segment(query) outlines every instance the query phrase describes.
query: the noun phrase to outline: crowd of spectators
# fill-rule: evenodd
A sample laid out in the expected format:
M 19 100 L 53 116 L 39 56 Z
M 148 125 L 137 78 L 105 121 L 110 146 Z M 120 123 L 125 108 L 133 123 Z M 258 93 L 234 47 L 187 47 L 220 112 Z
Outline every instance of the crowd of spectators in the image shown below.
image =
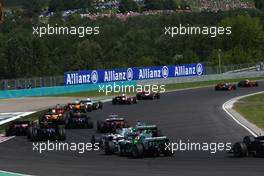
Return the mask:
M 220 10 L 222 11 L 226 11 L 234 9 L 242 9 L 255 8 L 255 5 L 253 1 L 252 3 L 240 0 L 199 0 L 200 8 L 201 11 L 211 11 L 216 12 Z

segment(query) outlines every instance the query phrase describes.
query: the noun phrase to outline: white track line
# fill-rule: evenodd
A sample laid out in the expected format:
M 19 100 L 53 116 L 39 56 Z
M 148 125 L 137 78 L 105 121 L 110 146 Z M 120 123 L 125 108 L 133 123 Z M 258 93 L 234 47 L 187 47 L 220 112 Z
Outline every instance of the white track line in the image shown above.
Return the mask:
M 35 113 L 35 111 L 31 112 L 17 112 L 19 113 L 15 112 L 5 113 L 0 113 L 0 114 L 5 115 L 11 114 L 12 116 L 12 114 L 17 115 L 10 118 L 8 118 L 4 120 L 0 121 L 0 125 L 2 125 L 11 121 L 21 118 L 21 117 L 29 115 Z
M 18 176 L 34 176 L 32 175 L 23 174 L 12 172 L 0 170 L 0 176 L 1 174 L 1 173 L 13 175 Z
M 237 118 L 228 111 L 228 109 L 231 109 L 233 107 L 234 103 L 243 98 L 256 95 L 263 93 L 264 93 L 264 91 L 259 92 L 246 95 L 233 98 L 226 102 L 222 105 L 222 108 L 234 121 L 245 129 L 254 136 L 256 137 L 259 135 L 257 134 L 251 129 L 245 125 L 240 122 Z

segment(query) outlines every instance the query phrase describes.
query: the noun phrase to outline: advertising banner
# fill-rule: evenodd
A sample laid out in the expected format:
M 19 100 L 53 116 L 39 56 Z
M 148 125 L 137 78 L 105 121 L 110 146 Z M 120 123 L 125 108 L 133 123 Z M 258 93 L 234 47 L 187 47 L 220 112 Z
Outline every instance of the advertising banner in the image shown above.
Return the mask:
M 180 77 L 189 76 L 199 76 L 203 75 L 204 71 L 204 66 L 200 63 L 194 64 L 173 65 L 167 66 L 157 66 L 137 68 L 122 68 L 103 70 L 86 70 L 75 72 L 64 72 L 64 84 L 67 85 L 91 84 L 104 83 L 122 81 L 142 80 L 155 79 L 163 79 Z

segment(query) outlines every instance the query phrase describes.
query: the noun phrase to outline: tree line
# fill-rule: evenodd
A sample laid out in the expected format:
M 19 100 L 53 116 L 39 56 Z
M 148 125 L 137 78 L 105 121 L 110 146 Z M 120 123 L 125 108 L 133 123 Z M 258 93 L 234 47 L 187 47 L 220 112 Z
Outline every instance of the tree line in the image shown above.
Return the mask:
M 223 65 L 259 62 L 264 60 L 264 34 L 263 30 L 264 18 L 263 12 L 255 10 L 241 11 L 236 11 L 213 13 L 208 12 L 198 13 L 177 13 L 130 17 L 125 20 L 121 20 L 114 16 L 101 18 L 95 20 L 83 19 L 78 15 L 72 15 L 65 21 L 58 15 L 49 18 L 48 23 L 54 26 L 56 24 L 66 26 L 100 26 L 100 35 L 90 36 L 86 36 L 82 38 L 72 35 L 46 36 L 41 38 L 32 35 L 32 26 L 43 25 L 36 17 L 28 18 L 23 11 L 15 11 L 8 15 L 0 26 L 0 79 L 56 75 L 61 75 L 67 71 L 90 69 L 100 69 L 124 67 L 132 67 L 175 64 L 200 62 L 213 66 L 217 65 L 219 52 L 221 48 L 221 56 Z M 164 26 L 180 26 L 178 24 L 194 26 L 232 26 L 232 33 L 229 37 L 225 35 L 214 38 L 204 35 L 183 35 L 172 38 L 164 34 Z

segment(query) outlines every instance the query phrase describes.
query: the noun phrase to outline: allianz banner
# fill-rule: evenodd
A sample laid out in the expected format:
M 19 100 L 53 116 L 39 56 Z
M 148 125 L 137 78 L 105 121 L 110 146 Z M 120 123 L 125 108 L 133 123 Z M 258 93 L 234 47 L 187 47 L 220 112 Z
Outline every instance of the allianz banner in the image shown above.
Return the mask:
M 103 70 L 87 70 L 75 72 L 64 72 L 64 85 L 68 85 L 89 84 L 104 83 L 119 81 L 143 80 L 152 79 L 161 79 L 181 77 L 188 76 L 199 76 L 203 75 L 204 71 L 204 65 L 199 63 L 194 64 L 175 65 L 165 66 L 155 66 L 151 67 L 133 68 L 122 68 Z

